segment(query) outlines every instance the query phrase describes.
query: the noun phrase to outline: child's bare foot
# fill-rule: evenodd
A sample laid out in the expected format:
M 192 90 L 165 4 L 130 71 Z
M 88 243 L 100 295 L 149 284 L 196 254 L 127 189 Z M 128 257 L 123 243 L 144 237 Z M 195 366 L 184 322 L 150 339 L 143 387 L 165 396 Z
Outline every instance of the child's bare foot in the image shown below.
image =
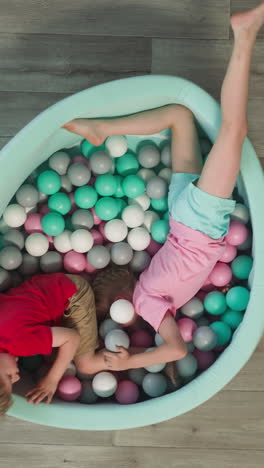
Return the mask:
M 63 125 L 63 128 L 71 132 L 78 134 L 86 139 L 92 144 L 96 146 L 100 146 L 104 142 L 106 137 L 104 134 L 102 121 L 93 119 L 75 119 Z
M 253 9 L 241 12 L 236 13 L 232 15 L 230 20 L 234 35 L 244 32 L 248 34 L 251 33 L 254 35 L 256 35 L 258 31 L 264 23 L 264 1 L 259 6 Z

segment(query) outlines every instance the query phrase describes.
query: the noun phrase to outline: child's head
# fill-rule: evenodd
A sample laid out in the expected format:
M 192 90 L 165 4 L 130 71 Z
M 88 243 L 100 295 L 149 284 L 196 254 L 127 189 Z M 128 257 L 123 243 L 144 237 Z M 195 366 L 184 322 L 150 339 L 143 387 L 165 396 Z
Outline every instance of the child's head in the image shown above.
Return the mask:
M 17 365 L 17 360 L 18 358 L 8 353 L 0 353 L 0 414 L 4 414 L 12 404 L 11 393 L 12 389 L 12 385 L 20 379 L 18 366 Z
M 110 266 L 97 274 L 93 282 L 93 288 L 95 299 L 97 313 L 99 320 L 103 320 L 106 316 L 112 303 L 114 302 L 117 297 L 122 297 L 132 302 L 134 287 L 135 287 L 136 279 L 133 273 L 122 267 Z

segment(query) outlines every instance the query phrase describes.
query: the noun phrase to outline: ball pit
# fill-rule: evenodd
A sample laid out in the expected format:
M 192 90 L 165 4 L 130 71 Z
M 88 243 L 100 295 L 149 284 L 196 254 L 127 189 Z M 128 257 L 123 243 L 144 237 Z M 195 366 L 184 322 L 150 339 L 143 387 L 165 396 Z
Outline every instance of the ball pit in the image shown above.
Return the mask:
M 184 375 L 189 374 L 197 367 L 195 377 L 177 390 L 166 394 L 167 380 L 162 372 L 150 373 L 143 369 L 131 371 L 122 381 L 131 381 L 145 390 L 144 398 L 140 389 L 138 402 L 134 404 L 117 404 L 113 398 L 110 402 L 98 401 L 91 384 L 82 385 L 79 401 L 65 402 L 55 399 L 51 405 L 29 405 L 23 396 L 23 385 L 31 385 L 29 380 L 14 387 L 14 405 L 8 410 L 9 415 L 40 424 L 75 429 L 105 430 L 137 427 L 160 422 L 188 411 L 210 398 L 232 379 L 251 356 L 261 336 L 264 326 L 264 318 L 261 307 L 264 297 L 264 284 L 262 272 L 264 257 L 264 249 L 262 243 L 262 210 L 264 198 L 263 174 L 251 143 L 246 139 L 244 144 L 240 174 L 237 183 L 237 191 L 242 208 L 238 208 L 233 218 L 234 224 L 230 236 L 230 245 L 220 261 L 228 264 L 236 258 L 236 252 L 253 258 L 253 266 L 248 279 L 244 278 L 248 273 L 248 261 L 244 261 L 244 267 L 233 266 L 234 271 L 242 268 L 243 279 L 238 280 L 235 287 L 228 290 L 226 297 L 227 307 L 222 311 L 222 299 L 216 308 L 221 315 L 215 315 L 215 307 L 211 305 L 213 312 L 200 317 L 199 304 L 190 306 L 188 311 L 190 319 L 197 320 L 198 327 L 194 334 L 202 327 L 207 328 L 222 344 L 230 329 L 235 330 L 232 339 L 222 353 L 215 353 L 210 350 L 195 349 L 180 370 Z M 73 118 L 124 115 L 176 102 L 187 106 L 193 111 L 201 129 L 212 142 L 216 140 L 221 120 L 219 104 L 198 86 L 181 78 L 151 75 L 113 81 L 91 88 L 61 101 L 38 116 L 4 147 L 0 154 L 0 214 L 6 213 L 0 222 L 1 232 L 7 231 L 5 220 L 13 228 L 21 228 L 27 217 L 26 207 L 22 207 L 13 200 L 13 196 L 24 183 L 33 183 L 27 179 L 45 160 L 53 156 L 45 175 L 39 179 L 40 201 L 45 201 L 63 186 L 68 194 L 73 190 L 72 183 L 67 174 L 70 164 L 69 155 L 71 147 L 81 144 L 79 155 L 89 157 L 90 167 L 86 166 L 96 175 L 112 174 L 113 164 L 104 146 L 95 148 L 99 159 L 92 156 L 95 149 L 87 142 L 59 127 Z M 126 183 L 124 188 L 131 199 L 143 197 L 141 180 L 145 182 L 156 176 L 161 177 L 160 171 L 170 166 L 170 156 L 167 145 L 158 155 L 156 148 L 167 142 L 170 132 L 167 130 L 147 138 L 153 142 L 148 147 L 144 143 L 141 150 L 141 168 L 133 153 L 137 150 L 138 144 L 147 140 L 143 135 L 127 136 L 129 152 L 122 156 L 124 141 L 121 137 L 119 153 L 112 154 L 119 179 L 116 190 L 122 198 L 122 179 L 132 175 L 138 183 L 136 188 Z M 39 214 L 31 212 L 30 216 L 36 214 L 36 224 L 29 225 L 29 235 L 26 240 L 26 252 L 29 266 L 32 258 L 37 259 L 48 252 L 49 239 L 43 232 Z M 94 215 L 94 227 L 102 225 L 99 214 L 96 209 L 97 193 L 90 184 L 88 194 L 81 185 L 78 189 L 81 197 L 73 198 L 79 209 L 89 209 Z M 139 252 L 146 250 L 151 256 L 163 245 L 146 236 L 151 228 L 151 215 L 144 230 L 145 236 L 143 250 L 138 239 L 132 239 L 133 249 Z M 158 212 L 160 218 L 166 220 L 167 197 L 155 199 L 151 190 L 149 210 Z M 5 272 L 1 265 L 1 273 L 4 283 L 20 281 L 16 271 Z M 62 254 L 71 253 L 70 232 L 63 231 Z M 109 259 L 105 249 L 100 264 L 95 267 L 92 259 L 90 269 L 99 268 Z M 240 227 L 248 222 L 249 213 L 253 231 L 253 244 L 251 250 L 251 231 L 248 235 L 248 226 Z M 111 393 L 116 391 L 119 383 L 113 373 Z M 83 268 L 86 253 L 77 253 L 82 259 L 78 268 Z M 221 321 L 225 326 L 213 330 L 210 326 Z M 161 161 L 164 166 L 157 174 L 153 169 Z M 203 138 L 204 153 L 208 153 L 208 139 Z M 12 212 L 5 211 L 8 206 L 16 205 Z M 207 293 L 205 289 L 198 299 L 203 300 Z M 41 218 L 50 211 L 43 207 Z M 89 262 L 85 260 L 85 270 L 89 269 Z M 55 153 L 62 153 L 67 155 L 53 157 Z M 84 404 L 80 401 L 96 402 L 95 404 Z M 251 290 L 249 298 L 246 291 L 249 286 Z M 129 388 L 137 388 L 130 384 L 123 385 Z M 113 248 L 119 244 L 113 244 L 110 250 L 112 256 Z M 76 159 L 73 164 L 84 163 Z M 118 243 L 130 247 L 125 241 Z M 56 248 L 56 240 L 61 234 L 53 239 Z M 227 309 L 234 311 L 230 316 Z M 113 151 L 109 143 L 109 152 Z M 156 399 L 148 399 L 147 395 Z M 116 260 L 121 256 L 117 253 Z

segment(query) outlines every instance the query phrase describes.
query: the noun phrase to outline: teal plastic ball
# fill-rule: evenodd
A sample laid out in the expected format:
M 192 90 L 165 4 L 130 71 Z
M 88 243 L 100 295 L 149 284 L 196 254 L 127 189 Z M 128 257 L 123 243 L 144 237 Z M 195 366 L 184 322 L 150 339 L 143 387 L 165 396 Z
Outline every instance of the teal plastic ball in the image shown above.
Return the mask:
M 181 359 L 176 361 L 176 367 L 178 372 L 181 378 L 182 377 L 187 378 L 192 376 L 196 373 L 198 366 L 198 364 L 196 359 L 192 354 L 188 354 L 183 358 Z
M 97 177 L 95 183 L 95 188 L 98 194 L 102 196 L 111 196 L 115 194 L 117 187 L 117 181 L 115 176 L 111 174 L 102 174 Z
M 139 196 L 143 194 L 145 190 L 145 184 L 142 178 L 136 175 L 129 175 L 124 178 L 123 182 L 122 187 L 126 196 L 129 198 L 134 198 Z
M 55 212 L 51 212 L 45 215 L 44 215 L 41 221 L 41 225 L 43 230 L 45 234 L 52 236 L 56 236 L 60 234 L 64 231 L 65 227 L 65 222 L 63 216 L 60 214 Z
M 117 216 L 120 217 L 123 211 L 127 206 L 127 203 L 122 199 L 117 199 L 116 202 L 117 202 L 118 210 Z
M 238 311 L 244 311 L 247 307 L 249 301 L 250 295 L 250 293 L 248 289 L 244 287 L 240 286 L 236 286 L 232 288 L 227 292 L 226 299 L 227 305 L 230 309 Z
M 223 315 L 221 317 L 221 321 L 222 321 L 231 327 L 232 330 L 236 329 L 242 321 L 244 316 L 244 314 L 240 311 L 230 310 L 232 309 L 227 309 Z
M 95 152 L 97 151 L 101 151 L 105 149 L 105 145 L 103 144 L 99 146 L 95 146 L 91 144 L 88 140 L 84 139 L 81 144 L 81 151 L 84 156 L 88 158 Z
M 40 191 L 48 195 L 52 195 L 56 193 L 60 190 L 61 186 L 61 179 L 59 175 L 54 171 L 50 170 L 46 170 L 39 175 L 37 179 L 37 186 L 39 190 Z
M 166 211 L 163 216 L 163 219 L 167 221 L 169 221 L 169 211 Z
M 118 158 L 117 157 L 116 165 L 116 169 L 117 173 L 123 176 L 131 175 L 132 174 L 136 174 L 139 168 L 139 163 L 135 155 L 131 154 L 132 153 L 128 153 L 124 155 Z
M 164 220 L 158 220 L 153 223 L 151 227 L 151 234 L 154 240 L 159 243 L 165 243 L 167 236 L 169 232 L 169 225 L 168 221 Z
M 239 279 L 248 279 L 253 264 L 253 260 L 250 256 L 244 255 L 240 255 L 235 258 L 231 264 L 231 267 L 233 275 Z
M 116 175 L 115 178 L 117 184 L 116 189 L 114 194 L 113 194 L 115 198 L 121 198 L 125 196 L 125 194 L 122 186 L 123 182 L 123 177 L 119 175 Z
M 49 210 L 57 212 L 63 215 L 67 214 L 71 209 L 71 202 L 70 198 L 67 194 L 62 192 L 59 192 L 49 197 L 48 204 Z
M 217 342 L 216 346 L 221 346 L 226 344 L 230 341 L 232 334 L 232 332 L 230 326 L 225 323 L 221 321 L 217 321 L 211 324 L 210 323 L 210 328 L 214 330 L 216 334 L 217 338 Z
M 74 200 L 77 206 L 84 209 L 88 209 L 93 207 L 96 204 L 98 197 L 96 190 L 92 187 L 88 186 L 83 186 L 78 188 L 77 188 L 74 193 Z
M 104 197 L 100 199 L 96 203 L 95 207 L 95 211 L 98 217 L 103 220 L 107 221 L 116 218 L 117 215 L 120 208 L 118 201 L 113 198 L 109 197 Z
M 209 293 L 205 296 L 204 303 L 204 307 L 206 311 L 210 314 L 215 315 L 220 315 L 224 313 L 227 307 L 225 294 L 222 293 L 217 291 L 213 291 Z
M 167 388 L 167 381 L 165 376 L 159 373 L 154 374 L 152 373 L 147 373 L 143 379 L 142 384 L 143 389 L 146 394 L 151 397 L 156 397 L 160 396 L 165 393 L 165 392 Z
M 167 211 L 168 209 L 168 198 L 166 197 L 158 199 L 151 199 L 151 207 L 156 211 Z

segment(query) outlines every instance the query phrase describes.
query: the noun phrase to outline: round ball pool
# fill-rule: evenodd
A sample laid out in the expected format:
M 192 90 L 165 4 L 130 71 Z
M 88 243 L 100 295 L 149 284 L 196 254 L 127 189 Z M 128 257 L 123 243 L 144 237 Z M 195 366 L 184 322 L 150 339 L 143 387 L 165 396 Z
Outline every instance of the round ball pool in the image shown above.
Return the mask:
M 50 406 L 43 403 L 36 406 L 29 404 L 22 395 L 29 382 L 24 382 L 22 386 L 15 386 L 13 397 L 14 403 L 7 413 L 11 416 L 36 423 L 64 428 L 83 430 L 108 430 L 133 428 L 161 422 L 189 411 L 201 404 L 218 392 L 236 375 L 249 359 L 261 337 L 264 327 L 264 316 L 262 308 L 264 300 L 264 282 L 263 275 L 264 255 L 263 232 L 264 180 L 260 164 L 250 141 L 246 137 L 243 149 L 241 169 L 237 182 L 238 191 L 250 211 L 253 233 L 253 270 L 250 300 L 242 322 L 234 333 L 232 341 L 211 367 L 185 386 L 174 392 L 154 399 L 126 406 L 113 403 L 86 405 L 76 402 L 68 403 L 54 399 Z M 220 105 L 209 95 L 194 83 L 177 77 L 158 75 L 149 75 L 113 81 L 93 87 L 73 95 L 57 103 L 40 114 L 15 136 L 2 150 L 0 154 L 0 216 L 26 177 L 56 151 L 73 146 L 80 142 L 80 137 L 60 128 L 65 122 L 78 117 L 111 117 L 129 114 L 173 103 L 178 103 L 189 107 L 193 112 L 202 129 L 212 141 L 216 140 L 221 121 Z M 148 139 L 158 143 L 169 138 L 170 131 L 166 130 L 158 134 L 149 136 Z M 127 136 L 130 148 L 135 149 L 145 135 Z

